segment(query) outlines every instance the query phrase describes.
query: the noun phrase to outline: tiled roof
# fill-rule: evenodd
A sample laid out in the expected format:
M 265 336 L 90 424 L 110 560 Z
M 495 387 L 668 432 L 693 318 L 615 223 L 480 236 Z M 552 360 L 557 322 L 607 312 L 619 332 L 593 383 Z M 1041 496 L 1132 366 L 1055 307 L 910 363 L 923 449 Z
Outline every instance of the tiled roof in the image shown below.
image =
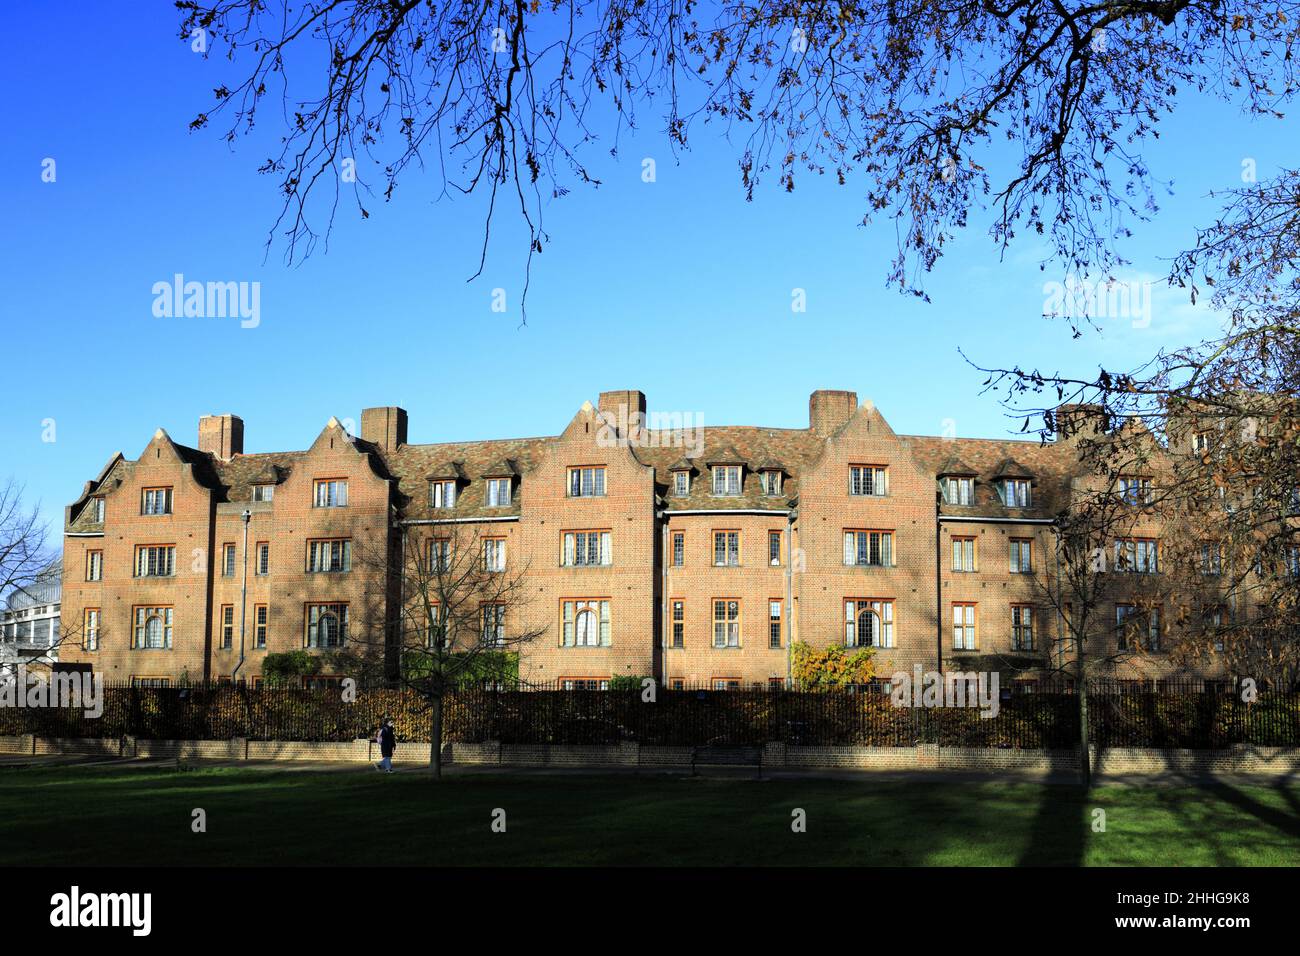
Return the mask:
M 798 495 L 801 475 L 824 453 L 826 439 L 809 429 L 782 429 L 753 426 L 713 426 L 696 433 L 647 430 L 633 449 L 636 458 L 654 469 L 657 493 L 668 510 L 787 510 Z M 378 474 L 397 480 L 397 504 L 408 519 L 517 516 L 528 494 L 527 478 L 554 436 L 490 441 L 402 445 L 395 452 L 384 452 L 372 443 L 354 437 L 356 449 L 369 455 Z M 933 475 L 958 474 L 975 476 L 975 504 L 967 506 L 942 505 L 945 514 L 1051 517 L 1063 509 L 1068 498 L 1073 457 L 1062 447 L 1034 442 L 990 439 L 956 439 L 899 435 L 922 470 Z M 187 446 L 175 445 L 183 459 L 193 465 L 199 480 L 217 489 L 220 500 L 250 501 L 253 485 L 281 481 L 308 454 L 303 451 L 238 455 L 226 462 Z M 714 497 L 707 471 L 692 481 L 688 496 L 672 495 L 671 471 L 686 467 L 697 473 L 708 462 L 746 464 L 741 495 Z M 1012 475 L 1032 477 L 1035 482 L 1031 509 L 1007 509 L 996 494 L 995 479 Z M 484 477 L 522 475 L 525 479 L 507 508 L 486 508 Z M 437 478 L 456 478 L 461 484 L 454 509 L 436 511 L 429 506 L 428 481 Z M 763 495 L 759 471 L 778 468 L 787 475 L 780 496 Z M 689 443 L 702 437 L 702 448 Z
M 938 476 L 945 470 L 955 455 L 964 463 L 968 474 L 975 475 L 975 502 L 972 506 L 942 505 L 942 511 L 946 514 L 1000 517 L 1053 517 L 1065 508 L 1068 499 L 1073 459 L 1070 453 L 1060 446 L 1029 441 L 986 439 L 949 439 L 926 436 L 899 436 L 910 444 L 915 458 L 922 468 Z M 1000 473 L 1009 461 L 1036 479 L 1029 509 L 1007 508 L 999 498 L 994 479 L 1007 476 Z

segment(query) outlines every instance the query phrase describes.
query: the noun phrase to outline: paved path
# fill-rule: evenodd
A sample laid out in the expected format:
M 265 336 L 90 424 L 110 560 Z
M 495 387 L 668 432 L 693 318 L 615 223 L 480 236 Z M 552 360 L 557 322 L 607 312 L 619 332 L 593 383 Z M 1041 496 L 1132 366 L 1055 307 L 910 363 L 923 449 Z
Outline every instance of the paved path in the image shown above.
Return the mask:
M 1013 781 L 1071 787 L 1078 782 L 1073 774 L 1028 772 L 1007 770 L 997 772 L 921 770 L 843 770 L 765 769 L 760 777 L 753 768 L 706 768 L 693 775 L 688 769 L 603 767 L 599 768 L 521 767 L 494 765 L 450 765 L 444 765 L 444 774 L 451 778 L 503 776 L 520 777 L 580 777 L 584 776 L 671 777 L 690 779 L 770 781 L 817 780 L 839 780 L 863 783 L 984 783 Z M 1195 775 L 1163 770 L 1157 773 L 1096 775 L 1094 785 L 1201 787 L 1216 785 L 1247 786 L 1300 787 L 1300 775 L 1274 776 L 1240 774 Z M 226 768 L 269 772 L 379 774 L 372 763 L 349 761 L 231 761 L 190 759 L 184 765 L 195 768 Z M 123 769 L 153 769 L 177 766 L 176 759 L 108 758 L 101 756 L 0 754 L 0 768 L 82 766 L 111 766 Z M 427 765 L 398 764 L 394 773 L 405 776 L 426 775 Z

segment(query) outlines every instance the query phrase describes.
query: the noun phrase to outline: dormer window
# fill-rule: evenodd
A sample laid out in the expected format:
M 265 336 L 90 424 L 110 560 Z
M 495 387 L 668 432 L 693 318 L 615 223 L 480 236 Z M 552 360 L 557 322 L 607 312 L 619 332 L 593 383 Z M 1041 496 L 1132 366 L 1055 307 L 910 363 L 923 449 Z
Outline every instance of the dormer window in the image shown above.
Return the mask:
M 1207 431 L 1198 431 L 1193 436 L 1193 451 L 1199 454 L 1203 454 L 1209 451 L 1211 434 Z
M 252 489 L 252 500 L 255 502 L 272 502 L 274 495 L 274 490 L 275 486 L 271 484 L 255 484 Z
M 605 469 L 602 465 L 593 467 L 575 467 L 569 469 L 569 497 L 597 497 L 605 495 Z
M 487 479 L 486 490 L 486 507 L 505 507 L 510 505 L 512 488 L 511 478 L 505 477 Z
M 430 482 L 430 506 L 436 509 L 449 509 L 455 507 L 456 497 L 456 482 L 452 480 L 436 480 Z
M 737 496 L 741 494 L 742 482 L 740 465 L 716 465 L 712 467 L 713 483 L 713 494 L 717 496 Z
M 96 497 L 91 499 L 90 504 L 90 520 L 97 523 L 103 523 L 105 515 L 105 499 L 102 497 Z
M 1006 478 L 1002 482 L 1003 503 L 1008 507 L 1026 508 L 1030 506 L 1032 498 L 1031 493 L 1031 480 L 1022 478 Z
M 674 495 L 680 497 L 688 496 L 690 492 L 690 472 L 685 470 L 681 470 L 673 473 L 673 483 Z
M 1121 476 L 1118 480 L 1118 490 L 1121 500 L 1126 504 L 1132 506 L 1142 506 L 1151 504 L 1151 483 L 1150 478 L 1129 476 Z
M 761 479 L 763 494 L 769 496 L 777 496 L 781 494 L 782 482 L 782 472 L 775 470 L 766 470 L 761 473 Z
M 142 507 L 141 514 L 146 515 L 167 515 L 172 513 L 172 487 L 164 488 L 148 488 L 143 490 L 142 497 Z
M 945 503 L 950 505 L 969 506 L 974 504 L 974 477 L 949 477 L 944 480 L 943 490 Z

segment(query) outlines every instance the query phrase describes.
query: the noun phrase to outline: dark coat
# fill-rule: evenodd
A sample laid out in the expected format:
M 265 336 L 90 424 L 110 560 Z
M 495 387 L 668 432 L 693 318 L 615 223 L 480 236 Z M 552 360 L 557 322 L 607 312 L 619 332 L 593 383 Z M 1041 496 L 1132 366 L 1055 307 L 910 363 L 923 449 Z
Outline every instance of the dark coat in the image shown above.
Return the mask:
M 384 758 L 391 757 L 395 749 L 395 733 L 392 727 L 386 725 L 380 728 L 379 740 L 381 753 Z

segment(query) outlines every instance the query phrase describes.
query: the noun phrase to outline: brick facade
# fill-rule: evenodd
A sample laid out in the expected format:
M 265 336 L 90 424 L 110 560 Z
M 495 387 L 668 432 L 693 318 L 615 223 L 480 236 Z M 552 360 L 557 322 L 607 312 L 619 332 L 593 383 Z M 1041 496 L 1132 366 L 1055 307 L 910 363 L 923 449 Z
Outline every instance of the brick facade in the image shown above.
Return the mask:
M 785 681 L 792 638 L 821 647 L 846 641 L 849 628 L 875 642 L 878 674 L 921 666 L 1008 669 L 1028 677 L 1041 670 L 1061 630 L 1034 576 L 1012 570 L 1011 548 L 1027 548 L 1038 571 L 1051 553 L 1050 521 L 1068 502 L 1079 456 L 1070 436 L 1048 443 L 897 435 L 876 407 L 843 390 L 813 393 L 808 428 L 708 427 L 698 432 L 646 428 L 644 395 L 626 390 L 603 393 L 597 407 L 586 402 L 555 437 L 425 445 L 407 443 L 407 412 L 392 407 L 363 410 L 361 436 L 352 436 L 333 418 L 305 451 L 244 455 L 242 421 L 233 415 L 207 416 L 200 422 L 198 449 L 178 444 L 160 429 L 134 461 L 116 454 L 66 512 L 61 661 L 89 665 L 112 681 L 153 678 L 175 681 L 259 676 L 266 653 L 303 649 L 320 654 L 343 607 L 354 625 L 395 599 L 383 561 L 403 547 L 420 547 L 452 524 L 504 540 L 508 569 L 525 571 L 527 599 L 505 627 L 543 632 L 520 651 L 520 676 L 535 682 L 652 675 L 686 683 Z M 565 601 L 609 602 L 609 639 L 587 646 L 565 646 L 563 625 Z M 609 562 L 565 566 L 565 533 L 609 533 Z M 337 571 L 310 568 L 311 541 L 348 541 L 351 560 Z M 151 545 L 175 549 L 171 573 L 141 577 L 138 550 Z M 602 469 L 603 494 L 573 496 L 570 483 L 572 468 Z M 996 489 L 1008 479 L 1028 481 L 1032 496 L 1024 506 L 1007 505 Z M 449 480 L 457 493 L 453 508 L 434 507 L 429 484 Z M 1116 676 L 1169 672 L 1168 664 L 1149 656 Z M 487 483 L 495 477 L 510 482 L 509 502 L 488 501 Z M 972 483 L 967 501 L 940 493 L 953 476 Z M 973 625 L 968 650 L 954 636 L 954 609 Z M 170 506 L 150 514 L 145 493 L 165 488 Z M 1025 608 L 1032 630 L 1015 631 L 1012 608 Z M 98 580 L 87 574 L 90 551 L 100 552 Z M 86 632 L 87 608 L 97 610 L 95 634 Z M 345 485 L 345 505 L 329 495 Z M 1116 601 L 1131 582 L 1118 580 Z M 239 666 L 241 625 L 246 658 Z M 960 538 L 960 571 L 952 555 Z

